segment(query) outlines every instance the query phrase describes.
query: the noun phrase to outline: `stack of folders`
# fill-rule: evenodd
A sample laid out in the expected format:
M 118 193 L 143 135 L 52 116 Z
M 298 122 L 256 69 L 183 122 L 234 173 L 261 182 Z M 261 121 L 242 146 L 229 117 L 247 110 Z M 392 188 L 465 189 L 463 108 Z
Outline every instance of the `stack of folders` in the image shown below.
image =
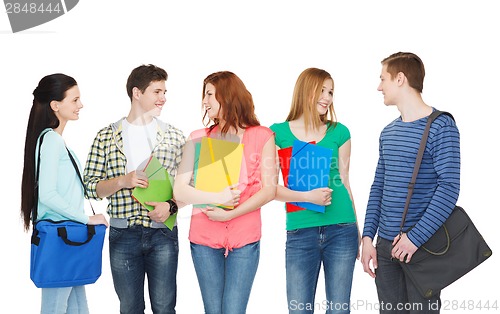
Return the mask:
M 154 207 L 146 204 L 146 202 L 164 202 L 171 199 L 173 195 L 173 191 L 172 186 L 173 180 L 161 163 L 158 158 L 152 155 L 146 162 L 137 168 L 140 169 L 146 173 L 148 180 L 148 188 L 135 187 L 132 193 L 132 197 L 150 211 L 154 210 Z M 171 231 L 175 224 L 177 213 L 170 216 L 164 223 Z
M 318 188 L 329 186 L 329 177 L 332 160 L 333 150 L 331 149 L 316 145 L 315 142 L 303 142 L 295 139 L 293 146 L 278 150 L 278 154 L 284 185 L 290 189 L 296 191 L 309 191 Z M 315 204 L 306 202 L 290 202 L 286 204 L 286 212 L 294 212 L 306 209 L 321 213 L 325 213 L 325 206 Z
M 194 181 L 196 189 L 208 192 L 221 192 L 228 187 L 238 183 L 243 159 L 243 143 L 206 137 L 202 137 L 201 141 L 196 143 L 195 150 Z M 227 209 L 233 209 L 233 206 L 227 206 L 220 204 L 210 204 L 211 206 L 215 206 Z M 203 207 L 209 204 L 197 204 L 195 207 Z

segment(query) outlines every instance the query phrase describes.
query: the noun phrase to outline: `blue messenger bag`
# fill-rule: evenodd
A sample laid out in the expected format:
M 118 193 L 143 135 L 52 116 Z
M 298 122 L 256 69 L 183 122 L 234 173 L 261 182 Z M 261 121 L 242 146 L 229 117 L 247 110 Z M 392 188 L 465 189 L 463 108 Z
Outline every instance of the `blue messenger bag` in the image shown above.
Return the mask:
M 106 230 L 106 225 L 89 225 L 69 220 L 60 221 L 44 220 L 35 221 L 37 214 L 39 166 L 36 170 L 35 204 L 32 211 L 33 230 L 31 240 L 30 278 L 38 288 L 53 288 L 78 286 L 95 283 L 102 273 L 102 252 Z M 68 149 L 68 154 L 83 185 L 82 179 L 75 161 Z M 40 139 L 40 149 L 42 144 L 44 133 Z M 40 164 L 40 150 L 39 148 L 38 165 Z

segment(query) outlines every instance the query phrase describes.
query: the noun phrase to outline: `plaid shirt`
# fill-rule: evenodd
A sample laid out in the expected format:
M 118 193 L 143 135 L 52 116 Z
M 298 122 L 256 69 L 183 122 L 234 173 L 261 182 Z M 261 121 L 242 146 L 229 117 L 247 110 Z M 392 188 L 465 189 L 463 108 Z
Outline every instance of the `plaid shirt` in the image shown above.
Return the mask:
M 122 126 L 123 118 L 118 121 L 100 130 L 95 138 L 88 156 L 84 173 L 84 181 L 88 194 L 88 198 L 101 200 L 96 191 L 97 184 L 102 180 L 106 180 L 121 176 L 126 175 L 126 157 L 123 149 Z M 157 119 L 158 127 L 157 136 L 156 140 L 157 144 L 152 153 L 157 157 L 172 177 L 175 177 L 178 166 L 181 160 L 183 147 L 186 139 L 181 130 L 174 127 Z M 118 191 L 107 198 L 109 201 L 107 211 L 111 218 L 126 218 L 129 226 L 136 225 L 141 225 L 145 227 L 150 227 L 152 220 L 147 216 L 148 210 L 138 202 L 132 198 L 132 189 L 125 188 Z

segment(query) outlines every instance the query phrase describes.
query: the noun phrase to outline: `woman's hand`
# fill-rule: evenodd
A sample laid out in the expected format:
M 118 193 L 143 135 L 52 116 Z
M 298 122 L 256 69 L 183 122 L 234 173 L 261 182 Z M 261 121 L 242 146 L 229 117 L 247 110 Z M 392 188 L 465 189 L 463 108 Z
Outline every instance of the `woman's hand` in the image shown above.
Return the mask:
M 319 205 L 326 206 L 331 204 L 332 197 L 331 195 L 333 190 L 327 187 L 325 188 L 319 188 L 306 192 L 306 201 L 315 204 Z
M 221 204 L 228 207 L 234 207 L 238 205 L 239 203 L 240 198 L 241 194 L 241 191 L 237 189 L 238 185 L 236 183 L 235 185 L 229 186 L 224 189 L 221 193 L 220 198 L 221 196 L 221 200 L 220 204 Z
M 89 219 L 87 223 L 89 225 L 96 225 L 103 224 L 107 227 L 109 227 L 109 223 L 108 222 L 103 214 L 95 214 L 97 215 L 89 216 Z
M 217 207 L 206 206 L 206 208 L 202 208 L 201 211 L 205 214 L 206 214 L 209 219 L 213 221 L 217 221 L 221 222 L 228 221 L 232 219 L 231 210 L 225 210 L 221 208 Z

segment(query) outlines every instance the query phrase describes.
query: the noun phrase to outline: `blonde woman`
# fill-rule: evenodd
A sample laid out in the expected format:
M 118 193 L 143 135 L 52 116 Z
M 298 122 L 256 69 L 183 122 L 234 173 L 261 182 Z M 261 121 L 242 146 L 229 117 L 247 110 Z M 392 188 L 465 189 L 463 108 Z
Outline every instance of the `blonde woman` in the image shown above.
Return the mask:
M 321 265 L 324 270 L 327 302 L 322 302 L 327 313 L 349 313 L 350 295 L 355 261 L 358 256 L 359 235 L 353 199 L 349 183 L 349 164 L 351 148 L 350 132 L 346 126 L 334 120 L 335 115 L 333 105 L 334 82 L 330 74 L 323 69 L 310 68 L 303 71 L 298 78 L 294 90 L 291 108 L 285 122 L 273 124 L 270 128 L 275 132 L 276 144 L 279 150 L 293 146 L 295 140 L 306 142 L 313 142 L 318 146 L 332 149 L 332 161 L 330 165 L 328 186 L 321 187 L 307 191 L 295 191 L 283 186 L 278 186 L 276 199 L 287 203 L 286 227 L 287 231 L 286 250 L 286 271 L 288 308 L 290 313 L 313 313 L 317 283 Z M 305 202 L 325 206 L 324 213 L 295 206 L 290 203 Z M 313 160 L 300 160 L 299 165 L 305 165 Z M 319 178 L 307 178 L 306 183 L 315 181 Z

